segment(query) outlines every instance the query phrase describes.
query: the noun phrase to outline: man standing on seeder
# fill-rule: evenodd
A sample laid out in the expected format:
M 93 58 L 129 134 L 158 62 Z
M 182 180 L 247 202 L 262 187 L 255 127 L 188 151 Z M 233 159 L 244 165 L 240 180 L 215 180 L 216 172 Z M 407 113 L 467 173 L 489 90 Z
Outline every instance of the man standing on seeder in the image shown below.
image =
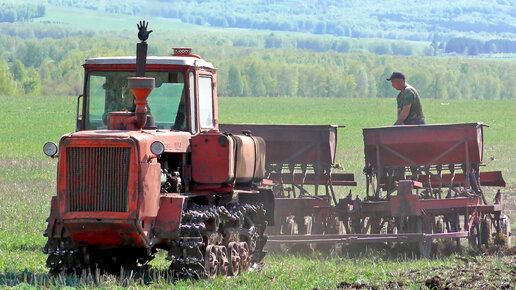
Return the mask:
M 420 101 L 419 95 L 415 88 L 414 88 L 405 82 L 405 75 L 400 72 L 393 72 L 390 78 L 386 80 L 391 81 L 392 87 L 399 91 L 400 91 L 397 97 L 397 120 L 394 125 L 421 125 L 425 124 L 425 119 Z

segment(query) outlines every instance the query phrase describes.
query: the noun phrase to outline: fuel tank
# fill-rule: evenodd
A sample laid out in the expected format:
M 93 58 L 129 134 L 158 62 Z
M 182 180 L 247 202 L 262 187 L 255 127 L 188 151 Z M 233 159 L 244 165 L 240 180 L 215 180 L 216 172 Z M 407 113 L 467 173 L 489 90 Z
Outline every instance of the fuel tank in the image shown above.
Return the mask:
M 219 132 L 208 132 L 192 137 L 192 177 L 195 182 L 203 184 L 215 184 L 230 183 L 234 182 L 238 185 L 249 185 L 260 181 L 264 178 L 265 170 L 265 141 L 260 137 L 245 135 L 237 135 L 223 134 Z
M 265 172 L 265 143 L 264 138 L 246 135 L 232 135 L 235 147 L 235 161 L 236 165 L 235 176 L 235 180 L 237 184 L 244 184 L 258 182 L 264 178 Z

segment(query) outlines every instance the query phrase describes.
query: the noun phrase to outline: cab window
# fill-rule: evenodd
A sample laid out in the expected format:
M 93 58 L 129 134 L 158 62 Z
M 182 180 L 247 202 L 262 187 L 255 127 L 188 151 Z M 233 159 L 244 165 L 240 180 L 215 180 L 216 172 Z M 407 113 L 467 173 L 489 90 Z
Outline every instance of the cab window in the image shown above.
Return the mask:
M 86 93 L 86 103 L 85 126 L 85 130 L 106 129 L 108 121 L 107 117 L 110 112 L 117 111 L 135 112 L 134 96 L 127 84 L 127 79 L 134 76 L 134 72 L 110 71 L 93 71 L 88 74 Z M 155 87 L 147 98 L 148 102 L 148 114 L 151 114 L 155 117 L 156 127 L 162 129 L 187 130 L 187 110 L 185 86 L 185 77 L 183 71 L 146 71 L 146 77 L 155 77 Z
M 193 72 L 189 72 L 189 90 L 190 110 L 190 125 L 192 133 L 197 131 L 196 124 L 196 116 L 195 111 L 196 113 L 195 98 L 195 76 Z
M 206 76 L 200 75 L 198 83 L 199 91 L 199 111 L 200 125 L 201 129 L 207 129 L 214 128 L 213 103 L 213 95 L 212 80 L 210 76 Z

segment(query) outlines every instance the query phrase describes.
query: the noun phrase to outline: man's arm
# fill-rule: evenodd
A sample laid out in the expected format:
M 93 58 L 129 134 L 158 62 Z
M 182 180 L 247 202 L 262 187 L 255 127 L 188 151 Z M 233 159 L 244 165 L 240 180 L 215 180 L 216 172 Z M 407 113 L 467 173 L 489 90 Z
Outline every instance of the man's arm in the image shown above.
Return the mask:
M 398 115 L 398 119 L 394 125 L 399 125 L 403 124 L 403 123 L 408 116 L 410 111 L 411 105 L 413 104 L 406 104 L 401 111 L 399 111 Z

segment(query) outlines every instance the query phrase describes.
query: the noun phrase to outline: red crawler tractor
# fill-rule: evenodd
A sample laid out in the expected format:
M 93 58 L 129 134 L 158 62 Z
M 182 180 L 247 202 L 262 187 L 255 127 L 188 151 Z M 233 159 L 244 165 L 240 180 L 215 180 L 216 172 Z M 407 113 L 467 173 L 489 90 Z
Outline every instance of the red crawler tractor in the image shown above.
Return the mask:
M 263 139 L 249 135 L 230 135 L 221 133 L 218 129 L 216 71 L 212 64 L 191 53 L 189 49 L 175 49 L 172 56 L 147 58 L 145 38 L 140 38 L 136 57 L 91 58 L 85 61 L 84 94 L 78 97 L 76 132 L 63 135 L 58 146 L 50 142 L 43 147 L 46 155 L 58 158 L 57 191 L 51 202 L 51 211 L 45 235 L 48 239 L 43 251 L 48 254 L 47 265 L 52 272 L 76 272 L 85 269 L 97 269 L 120 273 L 120 268 L 133 269 L 150 261 L 159 248 L 167 251 L 171 271 L 178 277 L 212 277 L 216 275 L 235 275 L 263 258 L 266 239 L 264 233 L 267 222 L 272 225 L 274 203 L 272 191 L 261 184 L 264 174 L 265 145 Z

